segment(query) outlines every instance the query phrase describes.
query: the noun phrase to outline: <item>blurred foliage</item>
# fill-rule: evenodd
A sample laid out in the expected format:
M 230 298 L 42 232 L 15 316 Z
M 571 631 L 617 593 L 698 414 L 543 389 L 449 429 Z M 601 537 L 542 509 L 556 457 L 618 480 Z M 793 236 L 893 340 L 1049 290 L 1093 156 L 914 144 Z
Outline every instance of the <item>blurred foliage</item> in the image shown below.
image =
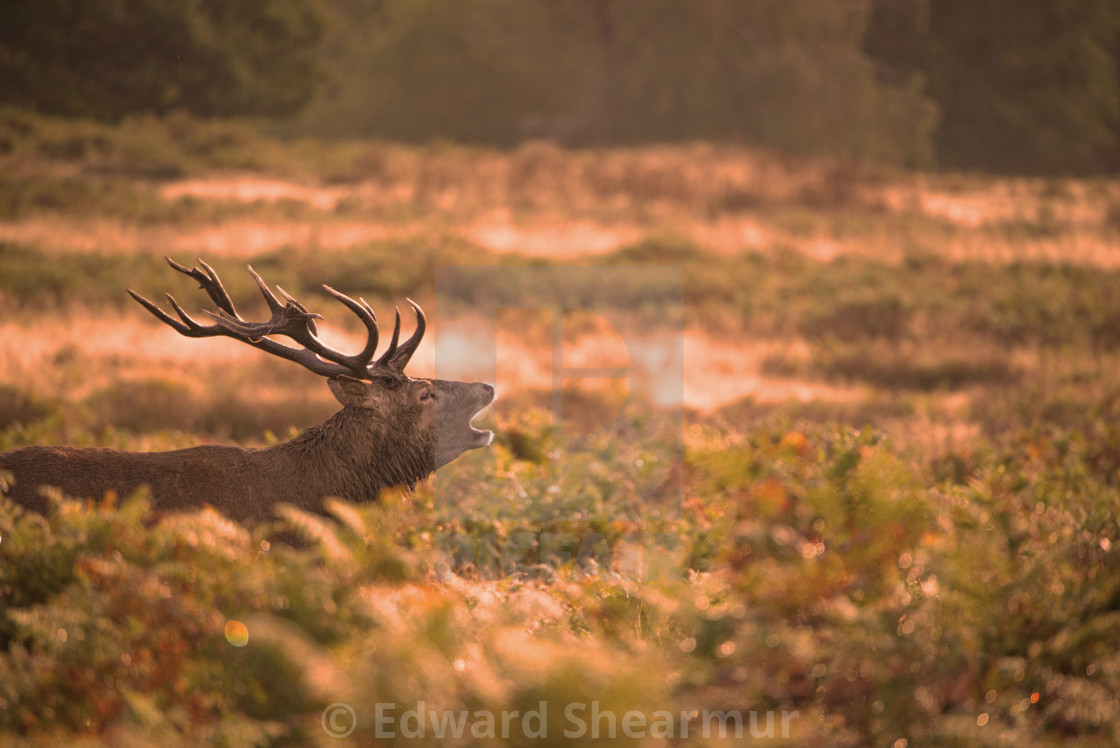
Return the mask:
M 1120 167 L 1120 8 L 1108 0 L 1096 0 L 1064 6 L 1043 1 L 987 3 L 979 15 L 973 3 L 954 1 L 930 3 L 930 42 L 926 67 L 931 92 L 940 105 L 944 118 L 935 138 L 940 163 L 947 167 L 962 167 L 1007 173 L 1095 173 Z
M 1103 354 L 1120 349 L 1120 298 L 1113 292 L 1120 280 L 1120 271 L 1041 261 L 1012 262 L 993 274 L 990 263 L 930 257 L 904 266 L 860 256 L 841 256 L 826 263 L 791 252 L 776 257 L 758 252 L 723 257 L 692 247 L 683 255 L 680 243 L 651 240 L 602 256 L 605 266 L 650 266 L 647 274 L 606 274 L 612 281 L 610 296 L 596 297 L 597 306 L 650 320 L 681 302 L 682 287 L 688 322 L 712 330 L 764 338 L 797 335 L 820 347 L 823 354 L 814 364 L 843 377 L 844 370 L 858 376 L 859 365 L 845 363 L 854 346 L 870 359 L 869 373 L 884 356 L 922 366 L 922 352 L 905 347 L 967 339 L 968 361 L 925 354 L 943 363 L 947 383 L 1008 377 L 1007 365 L 987 358 L 1023 345 L 1058 350 L 1072 345 Z M 438 238 L 360 244 L 324 263 L 315 248 L 292 246 L 254 256 L 252 266 L 272 284 L 280 285 L 346 324 L 353 321 L 321 288 L 325 284 L 392 304 L 405 296 L 427 297 L 438 265 L 461 265 L 439 288 L 440 299 L 454 315 L 477 309 L 506 308 L 561 292 L 548 284 L 584 288 L 604 272 L 582 263 L 522 258 L 506 254 L 499 269 L 495 257 L 463 242 Z M 172 275 L 161 257 L 115 253 L 74 253 L 61 264 L 50 254 L 24 245 L 0 243 L 0 294 L 16 309 L 103 304 L 131 309 L 133 303 L 121 289 L 119 279 L 126 276 L 130 287 L 153 299 L 166 287 L 191 308 L 209 303 L 205 295 L 192 298 L 181 290 L 189 283 Z M 233 298 L 251 309 L 264 307 L 251 275 L 219 265 L 217 269 Z M 977 342 L 990 352 L 977 356 L 972 349 Z M 535 272 L 542 266 L 554 267 L 557 272 Z M 875 384 L 889 384 L 886 373 Z M 662 321 L 679 326 L 679 318 Z
M 9 166 L 5 178 L 11 180 L 66 180 L 79 182 L 72 170 L 59 169 L 62 165 L 78 166 L 86 180 L 103 179 L 100 184 L 127 185 L 129 180 L 161 181 L 180 178 L 204 169 L 270 170 L 293 174 L 305 173 L 311 165 L 329 172 L 336 162 L 354 157 L 343 144 L 331 149 L 313 142 L 280 144 L 244 121 L 235 119 L 211 119 L 180 112 L 159 116 L 137 114 L 115 124 L 38 115 L 9 106 L 0 109 L 0 155 Z M 56 204 L 80 209 L 83 203 L 69 196 Z
M 1120 494 L 1117 432 L 1037 432 L 1002 447 L 955 455 L 957 478 L 917 469 L 879 434 L 865 430 L 758 432 L 746 439 L 698 425 L 690 428 L 682 494 L 636 513 L 625 488 L 636 461 L 614 432 L 571 453 L 570 480 L 557 487 L 545 466 L 507 451 L 515 432 L 547 449 L 569 450 L 527 413 L 501 425 L 496 450 L 455 470 L 453 494 L 428 486 L 409 499 L 389 495 L 379 506 L 330 505 L 330 518 L 286 509 L 282 525 L 311 544 L 302 551 L 268 542 L 269 527 L 250 533 L 210 512 L 152 518 L 143 497 L 82 504 L 56 498 L 49 518 L 26 515 L 0 498 L 0 733 L 41 744 L 78 739 L 107 744 L 155 739 L 165 744 L 311 742 L 322 741 L 321 710 L 338 700 L 355 706 L 359 737 L 373 738 L 375 703 L 453 711 L 549 709 L 550 738 L 557 745 L 566 705 L 597 700 L 604 711 L 797 709 L 790 736 L 799 745 L 984 744 L 1002 734 L 1030 746 L 1073 740 L 1104 745 L 1120 734 L 1115 705 L 1120 565 L 1115 562 L 1115 506 Z M 640 442 L 648 459 L 666 442 L 659 437 Z M 512 744 L 533 742 L 514 730 Z
M 16 426 L 26 425 L 41 420 L 51 414 L 56 409 L 53 404 L 32 396 L 16 387 L 8 385 L 0 385 L 0 431 Z
M 708 140 L 924 168 L 935 166 L 1024 174 L 1101 173 L 1120 164 L 1119 14 L 1111 0 L 1090 0 L 1060 8 L 1045 0 L 992 2 L 980 12 L 962 0 L 894 0 L 853 4 L 792 0 L 651 0 L 639 4 L 605 0 L 466 0 L 450 3 L 433 0 L 271 0 L 245 7 L 206 1 L 129 3 L 119 0 L 55 3 L 47 12 L 29 0 L 10 0 L 0 32 L 0 103 L 52 114 L 118 121 L 135 115 L 191 112 L 203 116 L 264 116 L 271 131 L 331 138 L 376 138 L 418 143 L 449 141 L 506 147 L 538 139 L 579 146 Z
M 104 0 L 53 3 L 47 8 L 33 1 L 11 0 L 5 4 L 5 20 L 0 29 L 0 102 L 28 107 L 47 113 L 112 120 L 137 112 L 164 113 L 182 109 L 210 116 L 287 114 L 305 103 L 312 94 L 320 72 L 315 53 L 324 27 L 318 5 L 310 0 L 272 0 L 266 3 L 187 2 Z
M 256 269 L 353 333 L 359 324 L 318 288 L 323 282 L 387 307 L 407 295 L 427 304 L 438 265 L 477 266 L 444 290 L 440 314 L 468 313 L 486 295 L 509 303 L 550 292 L 529 270 L 577 263 L 487 252 L 439 222 L 446 195 L 472 201 L 467 222 L 516 194 L 515 210 L 554 210 L 568 221 L 668 207 L 695 222 L 762 213 L 794 237 L 887 237 L 904 248 L 894 260 L 855 253 L 821 261 L 780 244 L 720 255 L 687 236 L 655 234 L 601 255 L 605 267 L 676 266 L 684 280 L 684 324 L 715 342 L 759 354 L 759 374 L 852 388 L 859 398 L 737 402 L 709 415 L 659 413 L 635 399 L 605 428 L 611 393 L 565 393 L 562 424 L 532 406 L 540 392 L 496 401 L 493 447 L 463 456 L 412 495 L 387 494 L 375 507 L 331 503 L 326 517 L 283 508 L 275 525 L 243 529 L 209 511 L 156 517 L 141 496 L 74 502 L 56 496 L 49 517 L 28 516 L 0 497 L 0 744 L 331 744 L 322 724 L 324 706 L 343 701 L 357 710 L 356 740 L 373 743 L 377 702 L 444 710 L 534 711 L 545 700 L 553 744 L 561 744 L 565 705 L 597 700 L 604 711 L 797 710 L 789 742 L 800 745 L 1111 745 L 1120 741 L 1116 641 L 1120 588 L 1115 511 L 1120 494 L 1120 306 L 1117 269 L 1043 259 L 986 261 L 923 250 L 925 238 L 1001 240 L 1012 255 L 1035 240 L 1112 239 L 1116 220 L 1086 230 L 1058 206 L 1063 182 L 1030 186 L 1042 207 L 970 229 L 913 211 L 892 213 L 859 193 L 876 176 L 840 160 L 797 182 L 767 160 L 757 181 L 720 180 L 707 172 L 736 151 L 701 145 L 678 149 L 570 152 L 538 142 L 503 156 L 483 149 L 299 142 L 284 146 L 241 125 L 185 117 L 130 119 L 117 128 L 4 112 L 0 117 L 0 202 L 7 218 L 105 218 L 178 229 L 227 217 L 382 216 L 359 197 L 333 208 L 162 198 L 159 181 L 226 168 L 402 187 L 401 215 L 425 217 L 424 230 L 329 253 L 309 240 L 252 253 Z M 333 406 L 280 367 L 187 361 L 181 371 L 152 371 L 145 351 L 107 354 L 71 345 L 54 349 L 39 369 L 8 361 L 14 378 L 0 390 L 0 447 L 63 443 L 143 450 L 186 447 L 218 437 L 259 446 L 322 417 Z M 125 310 L 146 320 L 121 285 L 153 298 L 170 289 L 190 311 L 206 302 L 152 254 L 9 240 L 0 243 L 0 299 L 13 331 Z M 612 289 L 618 311 L 663 328 L 683 321 L 657 316 L 681 289 L 668 281 L 653 304 L 639 272 Z M 213 262 L 246 316 L 264 313 L 240 256 Z M 946 421 L 978 432 L 927 448 Z M 502 278 L 488 271 L 498 261 L 527 266 Z
M 1120 161 L 1120 9 L 1111 0 L 1094 0 L 1073 4 L 1057 4 L 1041 0 L 988 2 L 981 7 L 963 0 L 895 0 L 872 3 L 869 30 L 863 46 L 877 63 L 882 81 L 921 78 L 940 111 L 940 121 L 933 138 L 937 163 L 943 167 L 1018 174 L 1089 174 L 1115 171 Z
M 438 138 L 507 146 L 529 138 L 544 138 L 576 146 L 704 139 L 729 140 L 788 150 L 831 153 L 913 165 L 928 165 L 933 112 L 916 79 L 896 85 L 876 81 L 873 66 L 861 50 L 865 12 L 808 0 L 741 3 L 728 1 L 617 3 L 606 0 L 567 0 L 547 3 L 480 0 L 459 3 L 392 1 L 375 6 L 343 0 L 328 2 L 337 18 L 330 45 L 337 79 L 301 119 L 300 132 L 423 142 Z
M 284 287 L 342 329 L 357 333 L 359 322 L 321 289 L 323 283 L 366 298 L 380 310 L 410 296 L 453 317 L 499 308 L 513 308 L 577 292 L 584 298 L 595 281 L 594 303 L 622 331 L 686 325 L 726 339 L 799 341 L 760 355 L 759 372 L 770 377 L 865 388 L 870 397 L 851 403 L 787 403 L 778 408 L 748 401 L 727 409 L 728 414 L 777 415 L 783 409 L 793 418 L 868 424 L 913 417 L 930 409 L 930 400 L 960 392 L 964 400 L 949 420 L 970 422 L 990 439 L 1045 423 L 1079 430 L 1120 415 L 1120 298 L 1115 293 L 1120 273 L 1106 268 L 1041 261 L 1011 262 L 994 272 L 991 263 L 915 253 L 899 264 L 851 254 L 823 262 L 792 251 L 717 255 L 679 238 L 648 239 L 601 256 L 604 267 L 624 270 L 621 274 L 604 273 L 602 267 L 505 255 L 500 258 L 460 239 L 439 234 L 358 244 L 324 262 L 316 246 L 289 246 L 255 255 L 251 263 L 270 283 Z M 112 427 L 138 433 L 167 429 L 243 439 L 286 433 L 290 425 L 307 426 L 326 415 L 330 400 L 299 403 L 293 394 L 281 409 L 242 395 L 253 383 L 285 376 L 262 365 L 259 370 L 200 391 L 177 380 L 143 374 L 63 402 L 46 404 L 18 386 L 7 395 L 8 421 L 27 423 L 58 412 L 96 434 Z M 104 307 L 145 317 L 121 289 L 121 281 L 151 299 L 170 291 L 193 313 L 209 302 L 153 255 L 89 251 L 68 254 L 62 263 L 51 250 L 0 242 L 0 296 L 12 313 L 77 313 Z M 249 319 L 268 315 L 250 274 L 218 261 L 224 285 Z M 459 266 L 432 287 L 438 266 Z M 626 273 L 634 265 L 646 266 L 643 273 Z

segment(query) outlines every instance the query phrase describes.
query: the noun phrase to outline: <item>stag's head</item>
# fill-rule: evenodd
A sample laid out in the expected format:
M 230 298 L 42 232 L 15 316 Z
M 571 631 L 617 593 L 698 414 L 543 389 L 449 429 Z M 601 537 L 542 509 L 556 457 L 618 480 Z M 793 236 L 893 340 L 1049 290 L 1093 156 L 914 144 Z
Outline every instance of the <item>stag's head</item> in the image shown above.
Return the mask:
M 491 385 L 479 382 L 472 383 L 402 376 L 397 379 L 382 376 L 369 382 L 342 375 L 328 380 L 331 391 L 343 406 L 360 412 L 372 422 L 383 425 L 392 431 L 413 431 L 430 436 L 430 469 L 434 471 L 472 449 L 487 446 L 492 442 L 493 432 L 473 428 L 472 420 L 494 400 L 495 392 Z
M 494 434 L 474 428 L 470 422 L 495 399 L 494 387 L 487 384 L 410 377 L 403 372 L 425 333 L 426 323 L 421 307 L 408 299 L 416 317 L 416 329 L 406 341 L 400 343 L 401 317 L 397 310 L 392 338 L 380 358 L 373 359 L 379 344 L 379 328 L 373 311 L 363 299 L 356 300 L 325 285 L 325 290 L 359 317 L 368 332 L 366 344 L 357 354 L 346 354 L 323 343 L 317 336 L 315 320 L 322 318 L 277 286 L 282 302 L 254 270 L 249 268 L 272 314 L 269 320 L 253 324 L 241 318 L 213 268 L 200 260 L 201 269 L 182 266 L 167 257 L 168 263 L 175 269 L 197 280 L 218 308 L 218 313 L 204 311 L 214 324 L 202 325 L 188 315 L 169 293 L 166 297 L 179 319 L 173 318 L 152 302 L 130 290 L 129 294 L 159 319 L 187 337 L 228 336 L 282 358 L 291 360 L 328 379 L 329 388 L 341 404 L 357 419 L 391 438 L 422 439 L 429 472 L 449 463 L 468 450 L 490 445 Z M 295 348 L 269 336 L 284 336 L 298 343 Z

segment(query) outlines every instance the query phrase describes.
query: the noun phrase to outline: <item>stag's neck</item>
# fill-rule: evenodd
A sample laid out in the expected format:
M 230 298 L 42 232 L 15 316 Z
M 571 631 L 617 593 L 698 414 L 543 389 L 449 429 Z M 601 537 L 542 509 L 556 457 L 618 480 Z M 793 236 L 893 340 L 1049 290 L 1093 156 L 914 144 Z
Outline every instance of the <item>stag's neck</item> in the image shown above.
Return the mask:
M 324 423 L 308 429 L 289 442 L 259 451 L 257 455 L 275 477 L 275 493 L 282 500 L 312 511 L 322 512 L 324 497 L 336 497 L 355 502 L 376 501 L 384 489 L 395 486 L 413 487 L 432 472 L 434 445 L 430 437 L 420 438 L 392 420 L 375 422 L 367 411 L 352 407 L 345 407 Z

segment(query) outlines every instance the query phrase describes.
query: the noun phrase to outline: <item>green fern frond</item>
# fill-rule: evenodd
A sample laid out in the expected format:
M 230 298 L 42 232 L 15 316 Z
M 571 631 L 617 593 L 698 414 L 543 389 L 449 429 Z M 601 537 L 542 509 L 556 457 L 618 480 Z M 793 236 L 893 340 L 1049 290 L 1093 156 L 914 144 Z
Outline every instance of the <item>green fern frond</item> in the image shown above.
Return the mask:
M 287 504 L 279 504 L 276 509 L 277 513 L 289 526 L 292 530 L 305 539 L 319 546 L 328 561 L 354 563 L 354 554 L 338 537 L 336 529 L 329 520 Z
M 371 529 L 367 524 L 360 511 L 353 505 L 337 499 L 329 499 L 325 501 L 325 506 L 328 511 L 360 539 L 364 539 L 371 533 Z

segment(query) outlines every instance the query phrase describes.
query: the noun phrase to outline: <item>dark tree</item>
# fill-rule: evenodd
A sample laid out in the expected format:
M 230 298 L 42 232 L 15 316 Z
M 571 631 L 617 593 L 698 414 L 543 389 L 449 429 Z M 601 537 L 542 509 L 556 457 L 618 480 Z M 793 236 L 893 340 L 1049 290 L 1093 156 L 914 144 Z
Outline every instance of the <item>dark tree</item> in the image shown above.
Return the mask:
M 52 0 L 5 0 L 0 13 L 0 103 L 29 107 L 47 113 L 115 120 L 131 113 L 182 110 L 213 116 L 244 114 L 278 115 L 293 112 L 310 99 L 320 78 L 315 55 L 324 27 L 315 0 Z
M 1072 3 L 1049 0 L 935 0 L 930 3 L 928 52 L 925 64 L 930 90 L 942 110 L 942 121 L 934 140 L 941 165 L 1011 173 L 1061 174 L 1099 172 L 1115 149 L 1120 119 L 1120 70 L 1116 54 L 1120 28 L 1120 5 L 1113 0 L 1078 0 Z
M 929 0 L 872 0 L 864 40 L 864 49 L 875 63 L 877 72 L 881 80 L 893 83 L 902 83 L 914 75 L 923 73 L 924 58 L 928 41 L 929 19 Z

